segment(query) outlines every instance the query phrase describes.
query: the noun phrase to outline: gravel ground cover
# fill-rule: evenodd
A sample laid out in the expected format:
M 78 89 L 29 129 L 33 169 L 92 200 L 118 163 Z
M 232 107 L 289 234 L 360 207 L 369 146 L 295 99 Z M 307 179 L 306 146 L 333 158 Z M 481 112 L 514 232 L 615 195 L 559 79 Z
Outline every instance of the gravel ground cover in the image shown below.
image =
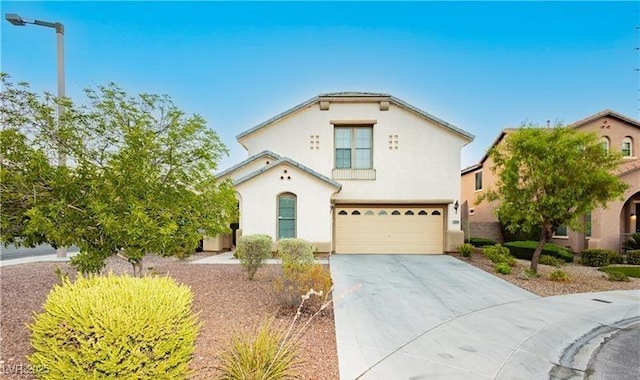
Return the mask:
M 566 282 L 556 282 L 548 279 L 550 273 L 558 268 L 546 265 L 538 265 L 539 278 L 526 278 L 521 273 L 526 269 L 530 268 L 530 261 L 517 259 L 516 266 L 512 268 L 511 274 L 507 275 L 496 273 L 492 262 L 484 257 L 480 250 L 475 250 L 471 257 L 466 258 L 456 253 L 450 255 L 457 258 L 540 296 L 550 296 L 575 293 L 593 292 L 617 290 L 627 290 L 640 289 L 640 279 L 629 277 L 630 282 L 621 282 L 609 281 L 606 274 L 593 267 L 588 267 L 575 263 L 568 263 L 559 267 L 569 275 L 570 281 Z
M 279 267 L 275 265 L 268 265 L 259 270 L 254 281 L 248 281 L 239 265 L 193 265 L 187 262 L 204 256 L 199 254 L 187 260 L 149 256 L 144 259 L 143 266 L 145 272 L 161 275 L 169 275 L 179 282 L 190 286 L 194 292 L 194 310 L 199 311 L 199 318 L 204 324 L 196 343 L 196 350 L 192 365 L 194 372 L 193 379 L 211 379 L 217 376 L 219 363 L 217 356 L 235 331 L 254 327 L 267 317 L 276 315 L 276 322 L 287 327 L 293 316 L 293 312 L 285 313 L 278 308 L 271 293 L 271 284 Z M 26 357 L 31 351 L 27 326 L 32 320 L 33 313 L 40 311 L 47 294 L 58 281 L 55 273 L 56 269 L 72 275 L 74 270 L 66 263 L 35 263 L 0 268 L 1 301 L 0 316 L 0 379 L 32 379 L 32 375 L 28 374 Z M 511 275 L 495 274 L 492 263 L 477 251 L 469 259 L 457 254 L 453 256 L 540 296 L 549 296 L 573 293 L 615 290 L 640 289 L 640 279 L 630 278 L 630 282 L 616 282 L 608 281 L 605 274 L 594 268 L 573 264 L 565 265 L 561 268 L 569 274 L 570 282 L 555 282 L 548 280 L 548 275 L 557 268 L 539 264 L 540 278 L 524 278 L 519 274 L 531 264 L 527 261 L 518 259 Z M 332 309 L 328 308 L 311 322 L 303 336 L 301 355 L 306 364 L 300 371 L 301 378 L 324 380 L 338 379 L 338 366 Z M 131 266 L 121 259 L 113 258 L 108 261 L 107 269 L 117 273 L 131 273 Z
M 275 265 L 268 265 L 259 270 L 254 281 L 248 281 L 239 265 L 195 265 L 177 259 L 149 256 L 143 262 L 144 272 L 171 276 L 178 282 L 190 286 L 194 293 L 194 310 L 200 312 L 199 317 L 204 324 L 196 342 L 196 350 L 191 366 L 194 371 L 193 379 L 213 379 L 218 375 L 218 355 L 235 331 L 252 328 L 270 316 L 276 316 L 276 323 L 288 326 L 295 312 L 286 313 L 278 308 L 271 293 L 271 285 L 279 267 Z M 1 302 L 0 329 L 0 379 L 29 379 L 34 378 L 28 371 L 26 356 L 31 353 L 27 324 L 31 323 L 33 313 L 41 311 L 47 294 L 58 281 L 55 272 L 56 268 L 73 275 L 74 270 L 66 263 L 33 263 L 0 268 Z M 338 379 L 338 366 L 332 309 L 329 307 L 313 319 L 303 334 L 301 356 L 306 364 L 299 370 L 303 379 Z M 131 265 L 121 259 L 111 258 L 106 269 L 118 273 L 132 273 Z M 301 326 L 306 322 L 303 318 L 296 326 Z M 200 254 L 192 259 L 204 257 Z

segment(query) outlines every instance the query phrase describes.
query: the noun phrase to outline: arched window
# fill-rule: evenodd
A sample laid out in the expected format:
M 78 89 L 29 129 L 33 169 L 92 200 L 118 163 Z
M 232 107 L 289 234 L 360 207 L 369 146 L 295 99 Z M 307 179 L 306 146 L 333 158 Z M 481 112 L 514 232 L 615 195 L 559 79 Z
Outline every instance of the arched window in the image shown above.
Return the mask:
M 631 137 L 627 135 L 622 141 L 621 152 L 623 157 L 633 157 L 633 142 Z
M 609 152 L 610 146 L 610 141 L 608 137 L 604 136 L 600 138 L 600 144 L 606 152 Z
M 355 210 L 351 212 L 351 215 L 361 215 L 360 211 L 359 210 Z
M 277 202 L 278 206 L 278 221 L 277 223 L 278 239 L 289 238 L 296 238 L 296 207 L 297 199 L 295 195 L 290 193 L 286 193 L 278 196 Z

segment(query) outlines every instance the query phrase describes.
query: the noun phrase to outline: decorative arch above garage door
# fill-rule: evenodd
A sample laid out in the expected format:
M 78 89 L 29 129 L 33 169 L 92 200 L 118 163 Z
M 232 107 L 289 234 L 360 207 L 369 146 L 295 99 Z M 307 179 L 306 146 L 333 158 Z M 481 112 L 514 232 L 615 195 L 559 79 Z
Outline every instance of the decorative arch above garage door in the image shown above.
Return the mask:
M 442 253 L 444 246 L 444 208 L 436 206 L 408 206 L 380 205 L 370 206 L 339 206 L 335 207 L 334 237 L 336 253 L 383 254 L 423 254 Z

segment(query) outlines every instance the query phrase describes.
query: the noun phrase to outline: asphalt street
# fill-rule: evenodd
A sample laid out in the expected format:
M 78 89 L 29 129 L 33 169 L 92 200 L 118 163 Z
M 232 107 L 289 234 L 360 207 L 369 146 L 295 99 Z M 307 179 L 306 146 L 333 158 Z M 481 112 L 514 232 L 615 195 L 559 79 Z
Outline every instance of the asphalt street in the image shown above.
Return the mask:
M 7 247 L 1 246 L 0 249 L 0 260 L 7 260 L 31 257 L 44 256 L 54 254 L 57 252 L 52 246 L 44 244 L 46 245 L 39 245 L 33 248 L 23 247 L 17 247 L 14 245 L 8 245 Z M 78 247 L 72 247 L 68 248 L 68 253 L 79 251 Z

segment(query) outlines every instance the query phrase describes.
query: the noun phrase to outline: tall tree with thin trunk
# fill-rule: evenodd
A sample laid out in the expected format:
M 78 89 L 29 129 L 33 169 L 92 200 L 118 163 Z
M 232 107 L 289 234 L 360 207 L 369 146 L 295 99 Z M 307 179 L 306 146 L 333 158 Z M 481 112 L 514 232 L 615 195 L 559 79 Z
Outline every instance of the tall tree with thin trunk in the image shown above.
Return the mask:
M 539 240 L 531 261 L 531 270 L 536 271 L 540 255 L 544 246 L 552 237 L 559 226 L 565 225 L 578 229 L 585 228 L 581 224 L 582 217 L 588 212 L 597 207 L 606 207 L 608 201 L 620 197 L 626 188 L 626 184 L 620 181 L 614 172 L 621 155 L 606 150 L 600 143 L 596 134 L 581 132 L 569 127 L 544 128 L 528 125 L 506 135 L 503 141 L 488 152 L 495 165 L 490 169 L 495 172 L 498 180 L 495 186 L 479 197 L 478 201 L 500 201 L 496 213 L 510 231 L 530 231 L 536 228 L 541 228 Z
M 26 84 L 12 85 L 7 75 L 2 75 L 2 90 L 0 94 L 0 118 L 2 125 L 0 136 L 0 185 L 2 192 L 2 208 L 0 238 L 4 243 L 33 244 L 44 242 L 57 246 L 77 245 L 82 252 L 72 260 L 82 271 L 99 271 L 108 256 L 118 253 L 133 263 L 139 263 L 147 252 L 168 255 L 192 252 L 204 233 L 213 236 L 226 230 L 235 213 L 236 199 L 229 181 L 217 181 L 214 171 L 220 158 L 228 152 L 216 133 L 207 127 L 204 119 L 197 115 L 187 116 L 166 96 L 143 94 L 132 97 L 113 84 L 86 91 L 87 98 L 83 105 L 76 105 L 68 99 L 57 99 L 48 94 L 40 96 L 31 92 Z M 56 151 L 63 148 L 70 162 L 66 168 L 54 166 Z M 59 128 L 55 111 L 57 102 L 65 102 L 66 112 Z

